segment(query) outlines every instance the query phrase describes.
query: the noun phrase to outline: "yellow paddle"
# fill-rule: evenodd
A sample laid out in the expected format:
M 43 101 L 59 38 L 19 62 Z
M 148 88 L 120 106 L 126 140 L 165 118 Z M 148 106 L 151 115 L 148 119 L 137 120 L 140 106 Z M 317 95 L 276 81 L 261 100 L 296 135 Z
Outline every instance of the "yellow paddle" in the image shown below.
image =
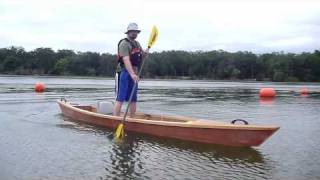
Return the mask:
M 135 82 L 131 92 L 127 107 L 125 113 L 121 122 L 118 126 L 115 133 L 115 137 L 118 138 L 123 138 L 124 136 L 124 125 L 129 108 L 129 106 L 131 102 L 134 92 L 135 89 L 137 85 L 137 82 Z M 153 26 L 152 31 L 150 35 L 148 43 L 148 47 L 147 49 L 149 52 L 149 50 L 154 44 L 157 39 L 158 35 L 158 30 L 156 26 Z M 145 60 L 143 60 L 138 75 L 138 77 L 140 77 Z

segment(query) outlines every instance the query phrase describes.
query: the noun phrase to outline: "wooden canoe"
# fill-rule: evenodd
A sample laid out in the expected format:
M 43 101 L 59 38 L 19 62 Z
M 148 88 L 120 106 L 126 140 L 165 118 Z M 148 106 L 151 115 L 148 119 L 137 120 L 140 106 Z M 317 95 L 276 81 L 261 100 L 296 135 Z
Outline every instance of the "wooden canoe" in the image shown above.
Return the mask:
M 167 116 L 138 113 L 134 118 L 126 117 L 125 131 L 129 131 L 139 133 L 155 136 L 204 143 L 243 147 L 258 146 L 280 128 L 276 126 L 233 124 L 224 122 L 208 120 L 196 119 L 180 116 Z M 89 124 L 103 127 L 115 130 L 118 125 L 121 121 L 122 117 L 96 113 L 96 107 L 89 105 L 79 105 L 60 100 L 58 100 L 58 103 L 62 112 L 65 116 L 69 117 L 75 121 L 83 122 Z

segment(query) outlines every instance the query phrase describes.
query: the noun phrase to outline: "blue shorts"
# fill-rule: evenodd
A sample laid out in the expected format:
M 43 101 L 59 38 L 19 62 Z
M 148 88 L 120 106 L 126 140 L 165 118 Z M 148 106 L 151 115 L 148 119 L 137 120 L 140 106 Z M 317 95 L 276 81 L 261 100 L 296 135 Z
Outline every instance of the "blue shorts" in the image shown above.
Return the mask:
M 120 102 L 129 101 L 130 96 L 134 85 L 134 82 L 130 75 L 126 69 L 124 69 L 119 73 L 117 73 L 116 78 L 116 100 Z M 137 102 L 137 95 L 138 85 L 137 85 L 134 91 L 133 96 L 131 102 Z

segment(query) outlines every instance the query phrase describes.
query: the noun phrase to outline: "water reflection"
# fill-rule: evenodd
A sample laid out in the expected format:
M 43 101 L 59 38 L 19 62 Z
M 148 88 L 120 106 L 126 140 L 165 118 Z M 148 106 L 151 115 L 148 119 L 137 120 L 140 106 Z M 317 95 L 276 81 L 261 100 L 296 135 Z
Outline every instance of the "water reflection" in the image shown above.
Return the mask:
M 145 143 L 152 144 L 155 146 L 159 146 L 163 147 L 167 149 L 171 149 L 186 150 L 193 153 L 199 153 L 203 155 L 209 155 L 217 159 L 231 159 L 239 161 L 251 162 L 264 163 L 263 157 L 259 151 L 253 148 L 230 147 L 221 145 L 214 145 L 198 143 L 191 142 L 172 139 L 159 138 L 150 136 L 133 133 L 129 132 L 127 135 L 126 139 L 129 142 L 136 142 L 140 141 Z
M 111 136 L 110 134 L 109 138 L 112 143 L 111 147 L 109 147 L 105 157 L 110 160 L 111 160 L 111 164 L 107 162 L 105 170 L 107 171 L 105 178 L 106 179 L 128 179 L 138 177 L 144 177 L 143 179 L 146 179 L 144 176 L 146 168 L 144 167 L 144 163 L 141 159 L 141 152 L 138 147 L 140 142 L 133 138 L 127 137 L 123 140 L 122 141 L 114 139 L 113 140 L 113 135 Z
M 275 98 L 271 97 L 260 97 L 260 101 L 259 99 L 260 105 L 263 105 L 270 106 L 274 105 L 275 101 Z
M 178 179 L 185 178 L 185 172 L 189 171 L 190 177 L 197 178 L 205 175 L 214 177 L 216 175 L 220 178 L 222 173 L 231 178 L 240 178 L 243 171 L 247 171 L 249 177 L 253 177 L 268 178 L 270 175 L 270 168 L 268 164 L 264 159 L 263 155 L 257 150 L 253 148 L 238 148 L 215 145 L 202 144 L 176 140 L 159 138 L 132 133 L 127 133 L 127 136 L 124 141 L 120 143 L 111 139 L 112 143 L 111 149 L 108 152 L 107 158 L 111 159 L 113 165 L 106 164 L 106 169 L 107 171 L 105 179 L 115 178 L 126 179 L 130 178 L 137 179 L 149 179 L 154 178 L 161 174 L 163 176 L 167 173 L 169 179 Z M 159 167 L 154 171 L 146 171 L 152 167 Z M 173 171 L 177 172 L 173 178 L 169 176 Z M 211 173 L 208 174 L 204 173 L 207 171 Z

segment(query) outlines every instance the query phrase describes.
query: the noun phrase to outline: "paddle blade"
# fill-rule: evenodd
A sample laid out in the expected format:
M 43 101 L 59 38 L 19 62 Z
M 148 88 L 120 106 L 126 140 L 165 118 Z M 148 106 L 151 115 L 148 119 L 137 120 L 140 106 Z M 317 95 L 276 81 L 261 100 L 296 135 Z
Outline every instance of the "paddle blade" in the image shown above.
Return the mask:
M 158 30 L 156 26 L 153 26 L 152 31 L 150 35 L 148 43 L 148 47 L 149 49 L 153 46 L 157 39 L 158 35 Z
M 120 124 L 119 124 L 116 130 L 115 135 L 116 138 L 123 138 L 124 136 L 124 127 L 122 123 Z

